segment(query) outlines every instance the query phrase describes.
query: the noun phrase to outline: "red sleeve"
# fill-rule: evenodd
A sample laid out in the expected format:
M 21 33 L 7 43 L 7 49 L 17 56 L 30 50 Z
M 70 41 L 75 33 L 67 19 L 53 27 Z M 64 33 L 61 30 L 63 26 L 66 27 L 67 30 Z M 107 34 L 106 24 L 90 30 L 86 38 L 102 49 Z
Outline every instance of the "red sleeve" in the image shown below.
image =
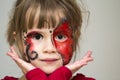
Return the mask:
M 78 74 L 71 79 L 73 80 L 97 80 L 95 79 L 90 77 L 86 77 L 86 76 L 82 74 Z
M 45 73 L 38 68 L 36 68 L 32 70 L 27 73 L 26 76 L 27 80 L 48 80 L 48 79 Z
M 9 77 L 11 76 L 7 76 L 3 79 L 0 80 L 17 80 L 19 78 Z
M 61 67 L 55 71 L 49 76 L 49 80 L 70 80 L 71 76 L 72 76 L 72 72 L 66 67 Z

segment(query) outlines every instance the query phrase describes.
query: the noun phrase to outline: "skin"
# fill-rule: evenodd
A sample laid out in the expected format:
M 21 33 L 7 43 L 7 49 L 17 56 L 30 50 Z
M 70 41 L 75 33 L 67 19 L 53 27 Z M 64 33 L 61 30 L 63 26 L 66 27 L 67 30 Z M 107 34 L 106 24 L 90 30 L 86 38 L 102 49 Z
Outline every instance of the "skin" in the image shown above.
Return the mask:
M 28 55 L 28 60 L 30 60 L 30 63 L 34 65 L 34 66 L 39 68 L 45 72 L 47 74 L 49 74 L 56 70 L 58 68 L 62 66 L 63 64 L 63 60 L 61 56 L 57 51 L 54 45 L 53 44 L 51 37 L 51 34 L 48 28 L 47 30 L 46 28 L 41 29 L 33 28 L 35 29 L 28 30 L 27 37 L 26 39 L 27 45 L 26 45 L 28 49 L 29 46 L 29 49 L 25 51 L 27 52 L 25 53 L 28 53 L 29 57 Z M 30 47 L 29 45 L 28 47 L 28 43 L 30 45 Z M 52 29 L 50 29 L 50 30 L 54 30 Z M 36 52 L 34 53 L 31 52 Z
M 42 70 L 47 74 L 49 74 L 53 72 L 64 64 L 63 58 L 60 53 L 59 54 L 56 48 L 53 44 L 52 40 L 51 39 L 51 34 L 49 30 L 50 29 L 39 29 L 35 28 L 33 29 L 28 31 L 28 34 L 35 33 L 43 34 L 44 36 L 44 38 L 40 38 L 39 40 L 35 39 L 34 40 L 34 36 L 31 40 L 28 40 L 29 44 L 30 42 L 32 46 L 30 47 L 30 51 L 36 51 L 38 55 L 38 56 L 39 57 L 34 60 L 30 60 L 30 63 L 27 62 L 21 59 L 16 52 L 16 50 L 14 46 L 12 46 L 11 45 L 10 50 L 11 51 L 7 52 L 8 57 L 9 56 L 16 62 L 23 72 L 25 74 L 30 71 L 36 68 L 40 68 Z M 88 65 L 86 64 L 94 59 L 91 57 L 92 51 L 88 51 L 84 57 L 82 59 L 71 64 L 69 64 L 63 65 L 66 67 L 70 70 L 71 70 L 72 73 L 76 72 L 77 70 L 86 65 Z M 63 44 L 66 39 L 64 41 L 64 37 L 62 40 L 61 37 L 59 41 L 57 38 L 57 41 L 63 42 Z M 48 60 L 50 59 L 58 59 L 55 61 L 50 61 Z M 66 55 L 65 53 L 64 57 Z M 47 60 L 45 59 L 49 59 Z
M 15 50 L 15 48 L 16 47 L 12 46 L 11 45 L 10 50 L 11 51 L 7 52 L 7 55 L 11 57 L 21 69 L 23 72 L 25 74 L 30 71 L 36 68 L 36 66 L 31 63 L 25 62 L 24 60 L 20 59 L 18 55 Z M 92 51 L 88 51 L 82 59 L 70 64 L 65 65 L 65 67 L 66 67 L 70 70 L 71 70 L 72 73 L 74 73 L 79 69 L 88 64 L 88 62 L 94 61 L 93 60 L 92 56 L 91 58 Z M 25 77 L 22 77 L 18 80 L 25 80 Z
M 30 62 L 30 60 L 34 60 L 38 57 L 38 53 L 37 52 L 32 49 L 34 49 L 34 45 L 32 41 L 32 38 L 35 36 L 39 35 L 39 34 L 35 32 L 32 32 L 28 34 L 24 42 L 25 42 L 26 48 L 27 61 Z M 39 39 L 39 36 L 38 37 Z
M 79 69 L 84 66 L 88 64 L 88 62 L 93 61 L 93 59 L 91 55 L 92 53 L 92 51 L 88 51 L 84 57 L 82 59 L 70 64 L 69 63 L 70 58 L 71 60 L 72 54 L 72 48 L 71 46 L 73 42 L 72 42 L 72 38 L 71 33 L 72 32 L 70 28 L 68 28 L 68 24 L 66 27 L 66 24 L 59 27 L 55 29 L 46 29 L 48 28 L 39 29 L 36 27 L 39 19 L 37 18 L 39 14 L 36 14 L 34 25 L 32 29 L 30 30 L 28 30 L 27 34 L 24 34 L 28 36 L 28 35 L 32 33 L 32 34 L 37 33 L 44 35 L 44 36 L 43 40 L 42 38 L 38 40 L 37 40 L 31 36 L 30 35 L 28 39 L 26 39 L 26 43 L 29 43 L 24 45 L 24 49 L 25 53 L 29 54 L 30 57 L 34 58 L 36 53 L 38 56 L 34 60 L 30 59 L 27 57 L 29 62 L 27 62 L 23 60 L 20 58 L 19 57 L 14 46 L 11 46 L 9 52 L 7 52 L 7 55 L 11 57 L 13 59 L 23 72 L 25 74 L 30 71 L 36 68 L 40 68 L 42 70 L 47 74 L 49 74 L 53 72 L 60 67 L 63 66 L 67 67 L 73 73 L 74 73 Z M 64 39 L 60 40 L 55 36 L 59 33 L 59 29 L 63 29 L 64 28 L 66 29 L 64 34 L 68 34 L 66 30 L 68 30 L 70 34 L 66 37 L 68 38 L 62 38 Z M 66 49 L 67 45 L 65 48 L 60 48 L 59 42 L 61 45 L 61 43 L 64 44 L 68 42 L 72 43 L 69 46 L 68 51 Z M 52 58 L 53 59 L 58 59 L 55 61 L 48 61 Z M 25 77 L 22 77 L 18 79 L 21 80 L 25 80 Z M 34 50 L 36 52 L 33 55 L 31 54 Z M 59 15 L 62 16 L 62 14 Z M 16 32 L 12 33 L 15 34 L 15 33 Z M 57 21 L 57 16 L 56 19 Z M 28 47 L 28 51 L 27 49 Z M 45 60 L 46 58 L 47 60 Z
M 64 23 L 56 28 L 53 33 L 53 39 L 55 46 L 57 50 L 61 55 L 63 59 L 63 63 L 64 65 L 68 63 L 70 62 L 68 61 L 70 61 L 73 54 L 73 47 L 72 49 L 73 44 L 72 33 L 72 29 L 70 29 L 70 28 L 67 21 L 64 22 Z M 55 38 L 56 36 L 60 38 L 63 38 L 61 41 Z
M 72 49 L 73 44 L 72 33 L 72 29 L 70 29 L 69 25 L 68 27 L 68 22 L 66 21 L 61 25 L 59 26 L 55 29 L 54 30 L 50 29 L 49 32 L 45 35 L 50 36 L 48 35 L 47 34 L 49 34 L 50 32 L 51 36 L 50 34 L 51 38 L 49 39 L 53 40 L 51 42 L 53 41 L 53 47 L 55 44 L 55 47 L 60 55 L 61 55 L 63 62 L 64 65 L 68 63 L 70 62 L 68 61 L 70 61 L 73 54 L 73 47 Z M 37 41 L 38 40 L 41 38 L 45 38 L 43 37 L 45 36 L 40 33 L 36 31 L 32 31 L 28 33 L 26 38 L 25 41 L 27 47 L 26 48 L 26 52 L 28 60 L 29 63 L 31 59 L 32 60 L 35 60 L 38 56 L 38 52 L 34 51 L 34 44 L 33 42 L 35 41 L 32 41 L 34 37 Z M 42 42 L 41 40 L 40 43 Z M 31 56 L 32 55 L 34 56 Z
M 47 74 L 49 74 L 53 72 L 60 67 L 63 66 L 67 67 L 73 73 L 74 73 L 79 69 L 84 66 L 88 64 L 88 62 L 94 61 L 91 55 L 92 53 L 92 51 L 88 51 L 84 57 L 82 59 L 70 64 L 69 65 L 69 60 L 71 59 L 73 52 L 72 54 L 72 49 L 71 45 L 73 44 L 71 33 L 72 31 L 71 30 L 68 26 L 68 24 L 66 27 L 66 24 L 59 27 L 55 29 L 38 29 L 37 26 L 39 21 L 38 17 L 39 19 L 40 9 L 39 8 L 37 14 L 36 12 L 33 28 L 30 30 L 28 30 L 27 34 L 24 34 L 28 36 L 29 35 L 31 35 L 35 33 L 43 34 L 44 35 L 44 39 L 36 40 L 35 38 L 34 40 L 32 36 L 29 36 L 28 40 L 27 38 L 24 47 L 24 53 L 28 54 L 27 58 L 28 58 L 28 62 L 25 61 L 21 59 L 18 55 L 14 46 L 10 46 L 10 51 L 6 54 L 13 59 L 23 72 L 24 74 L 23 76 L 28 72 L 36 68 L 40 68 L 42 70 Z M 59 28 L 61 31 L 64 27 L 66 29 L 65 32 L 64 34 L 68 33 L 66 30 L 70 31 L 69 32 L 70 33 L 67 37 L 70 39 L 64 41 L 65 38 L 59 41 L 57 37 L 56 39 L 56 36 L 59 32 Z M 56 17 L 56 24 L 59 24 L 59 17 L 63 17 L 65 16 L 60 13 L 59 12 L 59 16 L 55 15 Z M 70 42 L 68 50 L 66 48 L 67 47 L 66 45 L 65 48 L 59 48 L 61 43 L 64 44 L 69 43 Z M 29 17 L 30 13 L 28 9 L 28 13 L 26 14 L 26 18 L 27 22 L 29 21 Z M 49 58 L 54 58 L 58 60 L 56 61 L 52 61 L 46 60 L 46 61 L 43 59 L 51 59 Z M 28 57 L 28 56 L 34 58 L 36 54 L 38 55 L 37 58 L 33 59 L 33 60 Z M 21 80 L 25 80 L 25 77 L 22 77 L 18 79 Z M 35 51 L 34 55 L 30 54 L 34 51 Z M 12 34 L 16 34 L 15 32 Z M 63 41 L 63 42 L 60 41 L 64 40 Z M 15 36 L 14 37 L 15 39 Z

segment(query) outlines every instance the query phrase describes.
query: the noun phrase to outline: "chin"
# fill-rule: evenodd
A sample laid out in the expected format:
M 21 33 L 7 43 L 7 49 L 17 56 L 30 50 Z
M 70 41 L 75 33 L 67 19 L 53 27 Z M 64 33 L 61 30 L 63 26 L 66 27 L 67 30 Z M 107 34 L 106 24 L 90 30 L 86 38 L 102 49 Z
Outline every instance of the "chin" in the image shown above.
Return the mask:
M 61 59 L 55 62 L 51 63 L 50 63 L 42 61 L 41 62 L 37 61 L 31 62 L 34 66 L 41 69 L 44 73 L 49 74 L 53 73 L 54 71 L 63 66 L 63 60 Z

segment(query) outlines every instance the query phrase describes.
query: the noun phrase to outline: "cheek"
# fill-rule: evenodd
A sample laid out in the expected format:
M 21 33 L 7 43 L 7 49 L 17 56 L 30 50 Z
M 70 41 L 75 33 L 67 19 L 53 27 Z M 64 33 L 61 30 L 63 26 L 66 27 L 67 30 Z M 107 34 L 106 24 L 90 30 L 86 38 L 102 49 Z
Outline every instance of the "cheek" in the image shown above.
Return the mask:
M 29 44 L 30 45 L 29 48 L 29 52 L 36 51 L 38 53 L 40 53 L 40 50 L 41 52 L 44 46 L 44 43 L 43 42 L 35 41 L 31 39 L 28 39 L 26 40 L 27 42 L 26 48 Z
M 34 42 L 33 40 L 33 45 L 32 49 L 33 49 L 39 53 L 42 53 L 39 51 L 42 51 L 44 47 L 44 42 L 40 41 L 42 42 L 36 41 Z
M 34 45 L 31 38 L 27 38 L 29 39 L 26 39 L 26 47 L 30 46 L 29 47 L 29 51 L 33 51 L 34 47 Z
M 73 53 L 73 47 L 72 49 L 73 43 L 73 41 L 70 37 L 67 41 L 60 43 L 62 42 L 58 42 L 54 40 L 54 43 L 58 51 L 62 56 L 63 57 L 64 65 L 68 63 L 69 63 L 70 59 L 71 60 Z
M 38 54 L 35 50 L 35 48 L 31 39 L 29 38 L 30 39 L 26 39 L 26 54 L 27 58 L 26 58 L 28 62 L 31 62 L 31 60 L 36 60 L 34 59 L 38 58 Z
M 64 65 L 68 63 L 69 63 L 70 59 L 71 60 L 73 53 L 73 44 L 72 31 L 69 27 L 67 22 L 64 23 L 60 26 L 55 29 L 53 33 L 53 38 L 54 44 L 57 50 L 61 55 L 63 59 L 64 63 Z M 59 35 L 57 34 L 62 34 L 67 36 L 67 40 L 63 41 L 64 42 L 60 42 L 56 40 L 55 39 L 56 35 Z

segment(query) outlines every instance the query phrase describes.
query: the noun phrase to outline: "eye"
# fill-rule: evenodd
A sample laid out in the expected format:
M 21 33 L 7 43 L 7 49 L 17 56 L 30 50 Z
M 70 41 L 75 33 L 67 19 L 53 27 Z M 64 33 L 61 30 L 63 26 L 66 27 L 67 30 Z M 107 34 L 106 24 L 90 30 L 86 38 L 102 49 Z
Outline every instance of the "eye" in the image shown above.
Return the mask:
M 61 42 L 63 42 L 67 40 L 69 38 L 67 36 L 62 34 L 59 34 L 55 36 L 55 40 Z
M 41 34 L 37 33 L 33 35 L 32 38 L 36 40 L 44 39 L 43 38 L 43 36 Z

